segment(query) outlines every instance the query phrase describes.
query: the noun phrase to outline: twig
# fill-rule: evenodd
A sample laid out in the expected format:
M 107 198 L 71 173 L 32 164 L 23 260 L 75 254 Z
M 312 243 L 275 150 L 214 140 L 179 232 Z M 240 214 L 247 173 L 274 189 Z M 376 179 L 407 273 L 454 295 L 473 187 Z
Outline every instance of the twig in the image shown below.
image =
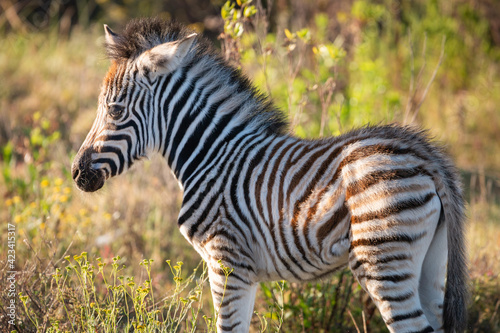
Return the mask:
M 411 75 L 408 96 L 403 123 L 406 124 L 414 122 L 423 103 L 430 89 L 431 84 L 433 83 L 436 77 L 438 69 L 439 69 L 442 63 L 444 56 L 446 37 L 443 36 L 440 55 L 438 63 L 434 69 L 433 73 L 424 90 L 421 96 L 419 97 L 417 103 L 417 95 L 421 89 L 421 85 L 423 74 L 425 70 L 427 62 L 426 60 L 427 46 L 427 36 L 424 38 L 422 54 L 423 62 L 415 81 L 414 74 L 414 54 L 411 34 L 409 34 L 409 41 L 411 60 Z M 411 119 L 409 120 L 410 115 Z
M 272 97 L 267 68 L 267 51 L 264 47 L 264 43 L 262 41 L 263 38 L 259 32 L 259 30 L 262 30 L 264 37 L 267 35 L 269 24 L 270 14 L 272 7 L 272 1 L 268 1 L 268 10 L 263 9 L 262 0 L 258 0 L 256 6 L 257 6 L 256 25 L 257 37 L 258 42 L 260 51 L 263 58 L 263 62 L 262 67 L 263 72 L 266 86 L 267 93 L 271 99 Z M 262 29 L 259 29 L 257 27 L 259 27 L 262 26 Z M 262 24 L 260 23 L 262 19 Z
M 422 76 L 427 63 L 426 60 L 426 54 L 427 36 L 425 33 L 422 52 L 423 63 L 421 67 L 417 76 L 415 89 L 413 89 L 414 81 L 414 59 L 413 46 L 410 39 L 410 43 L 412 60 L 412 72 L 411 79 L 412 81 L 410 85 L 409 95 L 408 99 L 407 108 L 405 115 L 404 122 L 406 125 L 408 117 L 412 111 L 416 98 L 417 93 L 419 90 L 420 85 Z
M 331 77 L 322 85 L 318 85 L 318 91 L 320 98 L 321 105 L 322 111 L 321 116 L 320 131 L 319 136 L 322 137 L 324 133 L 324 129 L 326 125 L 328 118 L 328 109 L 331 103 L 331 99 L 335 88 L 335 83 Z M 324 97 L 326 92 L 326 98 Z
M 367 331 L 367 324 L 365 316 L 364 311 L 362 311 L 362 315 L 363 325 L 364 333 L 368 332 Z
M 340 312 L 340 318 L 342 318 L 343 317 L 349 303 L 349 299 L 352 292 L 352 286 L 354 278 L 352 275 L 348 277 L 346 281 L 348 281 L 347 284 L 348 288 L 345 288 L 345 290 L 344 301 L 343 306 Z
M 335 290 L 334 295 L 335 295 L 333 307 L 331 311 L 330 316 L 327 323 L 328 323 L 328 327 L 331 327 L 333 318 L 335 314 L 337 314 L 338 303 L 339 301 L 340 289 L 343 284 L 345 272 L 345 270 L 342 270 L 339 277 Z
M 406 123 L 408 117 L 411 109 L 412 99 L 412 94 L 414 87 L 414 55 L 413 44 L 411 35 L 411 31 L 409 31 L 408 34 L 409 45 L 411 58 L 411 72 L 409 89 L 408 94 L 407 102 L 405 110 L 404 123 Z
M 13 28 L 22 32 L 26 32 L 26 27 L 22 20 L 19 16 L 16 9 L 17 5 L 13 4 L 9 1 L 5 0 L 0 0 L 0 6 L 3 10 L 4 14 L 4 16 L 11 26 Z
M 297 126 L 298 126 L 300 122 L 300 118 L 303 112 L 304 107 L 307 103 L 308 100 L 307 95 L 303 95 L 299 104 L 297 108 L 297 111 L 294 116 L 292 123 L 290 127 L 290 132 L 293 133 L 296 127 Z
M 348 309 L 347 308 L 348 313 L 350 316 L 353 322 L 358 333 L 361 333 L 357 324 L 350 310 Z
M 341 103 L 340 103 L 338 111 L 336 115 L 337 123 L 339 128 L 339 132 L 342 132 L 342 129 L 341 114 L 344 103 L 344 98 L 342 98 Z
M 38 261 L 39 261 L 40 265 L 44 264 L 43 263 L 43 261 L 39 258 L 37 253 L 33 248 L 30 243 L 27 239 L 24 239 L 23 242 L 28 246 L 35 256 Z
M 494 320 L 496 315 L 498 312 L 500 304 L 500 299 L 496 304 L 495 309 L 492 316 L 491 315 L 490 323 L 493 325 L 494 324 Z
M 424 38 L 422 53 L 423 63 L 418 74 L 417 79 L 417 84 L 422 81 L 421 80 L 423 74 L 426 67 L 427 61 L 426 56 L 427 52 L 426 48 L 427 44 L 427 33 L 426 35 L 425 33 Z M 416 90 L 415 93 L 413 94 L 416 94 Z
M 288 77 L 287 81 L 288 83 L 287 87 L 288 97 L 288 111 L 291 116 L 292 110 L 292 104 L 293 84 L 297 76 L 302 68 L 302 63 L 304 59 L 305 49 L 305 44 L 301 42 L 297 42 L 294 47 L 297 49 L 298 55 L 297 63 L 293 67 L 293 56 L 292 54 L 293 50 L 287 49 L 288 69 Z M 300 48 L 299 46 L 300 43 Z
M 446 40 L 446 36 L 443 36 L 441 48 L 441 51 L 438 63 L 434 70 L 434 71 L 431 78 L 428 83 L 420 100 L 420 101 L 415 110 L 412 118 L 411 123 L 413 123 L 419 110 L 425 99 L 429 91 L 431 85 L 435 79 L 437 72 L 441 65 L 444 57 L 445 44 Z

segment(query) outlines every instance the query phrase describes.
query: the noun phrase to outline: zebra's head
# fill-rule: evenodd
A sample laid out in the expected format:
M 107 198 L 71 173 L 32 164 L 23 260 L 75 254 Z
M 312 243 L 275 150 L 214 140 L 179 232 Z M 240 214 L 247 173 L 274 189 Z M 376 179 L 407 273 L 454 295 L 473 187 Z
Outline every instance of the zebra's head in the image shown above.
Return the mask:
M 160 144 L 153 125 L 156 117 L 154 90 L 158 79 L 173 72 L 184 64 L 196 35 L 175 24 L 171 25 L 169 30 L 159 26 L 160 22 L 152 20 L 145 24 L 137 23 L 127 26 L 122 36 L 118 35 L 105 25 L 105 38 L 107 52 L 111 60 L 111 65 L 108 73 L 103 82 L 98 104 L 97 115 L 92 127 L 75 158 L 72 167 L 72 176 L 78 188 L 86 192 L 92 192 L 101 188 L 106 180 L 123 172 L 136 161 L 158 150 Z M 155 30 L 165 31 L 163 35 L 151 34 Z

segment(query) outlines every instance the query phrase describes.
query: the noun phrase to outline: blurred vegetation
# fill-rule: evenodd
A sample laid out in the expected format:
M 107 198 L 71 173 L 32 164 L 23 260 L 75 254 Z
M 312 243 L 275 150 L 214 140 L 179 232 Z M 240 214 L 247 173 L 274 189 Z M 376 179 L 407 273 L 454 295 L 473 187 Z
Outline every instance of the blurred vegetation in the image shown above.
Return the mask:
M 182 196 L 165 163 L 158 158 L 137 165 L 133 170 L 109 182 L 100 194 L 84 194 L 73 188 L 69 165 L 93 122 L 100 84 L 108 65 L 103 49 L 102 23 L 110 24 L 117 32 L 132 17 L 153 15 L 180 20 L 213 40 L 232 64 L 239 67 L 288 114 L 294 134 L 308 138 L 335 135 L 367 123 L 411 123 L 427 128 L 437 141 L 444 144 L 462 171 L 470 219 L 468 235 L 473 294 L 469 318 L 469 332 L 500 332 L 500 263 L 500 145 L 500 4 L 494 0 L 422 0 L 256 1 L 198 1 L 78 0 L 22 1 L 0 0 L 0 213 L 1 227 L 0 284 L 7 284 L 7 223 L 16 227 L 17 313 L 16 327 L 6 325 L 7 288 L 0 288 L 0 329 L 26 332 L 93 331 L 121 331 L 133 327 L 138 331 L 171 331 L 176 324 L 184 330 L 213 330 L 213 314 L 207 283 L 199 264 L 200 258 L 177 230 L 176 219 Z M 282 282 L 262 284 L 253 325 L 253 331 L 316 331 L 333 332 L 358 331 L 379 332 L 384 326 L 374 306 L 347 270 L 326 281 L 301 285 Z M 171 268 L 165 259 L 184 262 L 183 270 Z M 198 266 L 197 276 L 190 274 Z

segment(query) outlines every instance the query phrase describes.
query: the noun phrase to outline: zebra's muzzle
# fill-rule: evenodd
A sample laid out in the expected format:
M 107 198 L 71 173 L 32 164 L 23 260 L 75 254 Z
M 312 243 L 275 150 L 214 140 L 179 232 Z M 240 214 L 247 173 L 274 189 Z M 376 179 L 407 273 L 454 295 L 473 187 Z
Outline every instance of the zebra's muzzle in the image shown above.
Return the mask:
M 79 152 L 75 158 L 72 165 L 72 176 L 75 183 L 78 188 L 83 191 L 88 192 L 93 192 L 98 190 L 104 185 L 105 179 L 105 173 L 101 170 L 97 170 L 92 168 L 92 153 L 96 153 L 93 148 L 88 148 L 84 150 Z

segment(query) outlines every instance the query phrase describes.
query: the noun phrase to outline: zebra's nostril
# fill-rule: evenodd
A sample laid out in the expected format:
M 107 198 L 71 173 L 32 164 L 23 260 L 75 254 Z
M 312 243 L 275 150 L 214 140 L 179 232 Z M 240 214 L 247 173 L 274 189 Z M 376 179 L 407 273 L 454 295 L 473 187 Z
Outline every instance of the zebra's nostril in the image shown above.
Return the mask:
M 77 168 L 75 168 L 72 173 L 73 180 L 76 181 L 80 173 L 80 170 Z

